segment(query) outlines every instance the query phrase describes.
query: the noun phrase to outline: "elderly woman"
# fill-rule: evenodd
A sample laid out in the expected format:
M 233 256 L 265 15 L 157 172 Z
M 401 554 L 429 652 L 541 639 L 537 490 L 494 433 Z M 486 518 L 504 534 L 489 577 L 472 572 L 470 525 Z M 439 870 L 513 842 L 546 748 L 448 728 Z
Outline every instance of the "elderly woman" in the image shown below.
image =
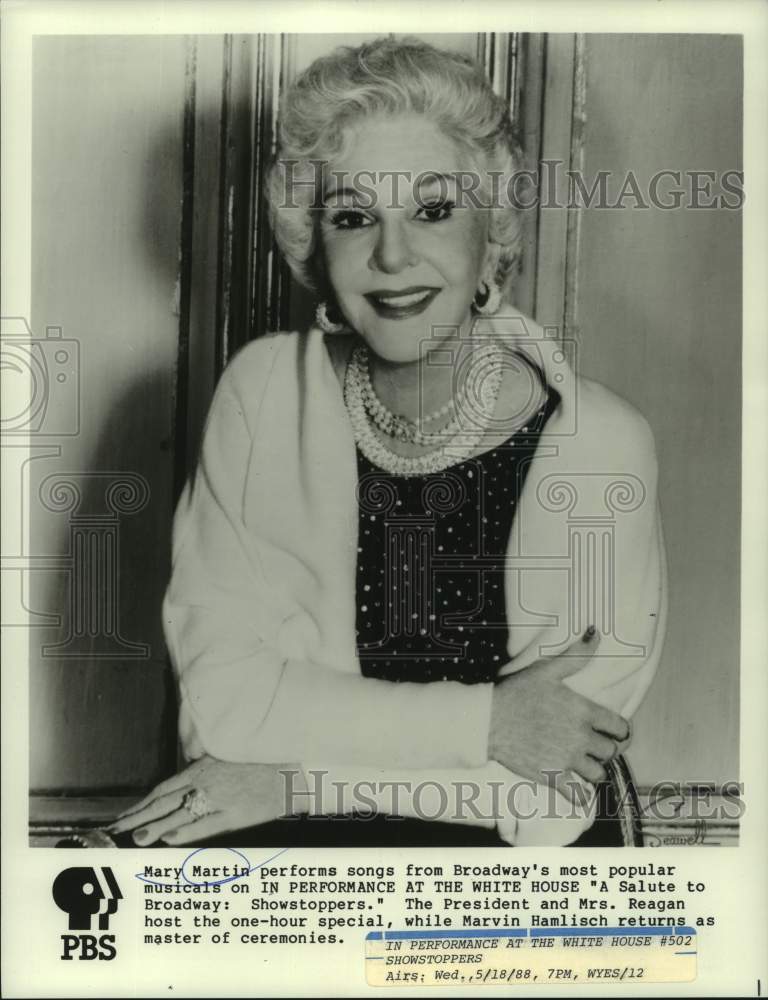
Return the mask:
M 649 684 L 660 656 L 665 620 L 664 553 L 657 511 L 655 447 L 646 420 L 609 390 L 576 375 L 558 342 L 501 299 L 501 287 L 518 253 L 519 221 L 512 198 L 518 161 L 508 109 L 470 60 L 417 41 L 386 39 L 318 59 L 288 92 L 270 194 L 276 236 L 296 278 L 318 293 L 317 325 L 307 332 L 267 335 L 240 351 L 220 380 L 207 423 L 199 466 L 181 500 L 175 520 L 173 573 L 164 608 L 167 639 L 181 692 L 180 735 L 189 766 L 157 788 L 114 826 L 141 843 L 202 843 L 229 832 L 242 843 L 280 841 L 340 843 L 568 844 L 577 840 L 595 819 L 594 796 L 580 794 L 605 780 L 605 766 L 630 737 L 628 720 Z M 292 814 L 333 815 L 335 823 L 284 819 Z

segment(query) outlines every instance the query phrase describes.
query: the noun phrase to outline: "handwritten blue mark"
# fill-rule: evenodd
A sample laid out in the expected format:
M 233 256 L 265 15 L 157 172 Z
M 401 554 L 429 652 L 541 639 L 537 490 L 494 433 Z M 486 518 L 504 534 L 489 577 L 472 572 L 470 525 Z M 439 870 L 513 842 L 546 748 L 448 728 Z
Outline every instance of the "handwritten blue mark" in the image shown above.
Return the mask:
M 289 848 L 284 848 L 267 858 L 252 865 L 246 855 L 234 848 L 216 847 L 202 847 L 194 850 L 187 856 L 180 867 L 180 876 L 188 885 L 201 887 L 227 884 L 246 877 L 286 852 Z M 229 851 L 238 857 L 238 866 L 244 870 L 236 874 L 219 879 L 196 881 L 188 876 L 186 869 L 192 858 L 206 851 Z M 160 887 L 179 885 L 179 881 L 157 881 L 147 877 L 144 873 L 135 873 L 135 877 L 143 882 Z

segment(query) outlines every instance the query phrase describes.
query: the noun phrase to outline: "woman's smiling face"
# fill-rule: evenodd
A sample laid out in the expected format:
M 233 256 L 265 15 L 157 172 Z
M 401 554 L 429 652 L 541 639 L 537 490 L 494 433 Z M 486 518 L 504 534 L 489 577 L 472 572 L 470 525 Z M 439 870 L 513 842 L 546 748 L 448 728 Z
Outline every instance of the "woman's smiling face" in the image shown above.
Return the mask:
M 461 170 L 456 146 L 427 119 L 417 115 L 370 120 L 350 131 L 344 153 L 330 163 L 330 183 L 325 192 L 320 228 L 326 276 L 346 320 L 376 354 L 393 363 L 419 360 L 421 343 L 440 335 L 433 331 L 446 326 L 445 335 L 468 322 L 471 304 L 489 258 L 488 211 L 465 204 L 458 208 L 456 172 Z M 424 178 L 416 191 L 413 181 Z

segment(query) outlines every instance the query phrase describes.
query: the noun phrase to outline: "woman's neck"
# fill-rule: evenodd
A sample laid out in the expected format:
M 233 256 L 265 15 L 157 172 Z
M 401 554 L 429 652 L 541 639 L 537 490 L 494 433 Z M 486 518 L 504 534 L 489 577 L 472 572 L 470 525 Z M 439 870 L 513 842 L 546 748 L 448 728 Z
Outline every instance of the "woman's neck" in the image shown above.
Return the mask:
M 414 421 L 441 408 L 459 393 L 468 367 L 467 363 L 475 345 L 469 337 L 461 334 L 431 344 L 420 359 L 409 362 L 390 362 L 371 353 L 369 360 L 369 368 L 374 391 L 384 406 L 392 412 Z

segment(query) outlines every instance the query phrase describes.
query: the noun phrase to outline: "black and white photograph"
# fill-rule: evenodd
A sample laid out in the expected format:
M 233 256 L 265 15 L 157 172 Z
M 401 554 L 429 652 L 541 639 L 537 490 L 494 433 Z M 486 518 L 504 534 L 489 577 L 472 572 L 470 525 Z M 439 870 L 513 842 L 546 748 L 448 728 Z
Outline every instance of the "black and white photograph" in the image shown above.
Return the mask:
M 34 573 L 31 726 L 32 835 L 49 837 L 58 820 L 80 830 L 129 809 L 114 829 L 139 844 L 200 843 L 231 833 L 237 843 L 356 845 L 636 845 L 664 834 L 664 816 L 694 816 L 686 833 L 727 844 L 737 835 L 740 404 L 741 43 L 737 37 L 472 34 L 358 37 L 311 35 L 230 37 L 48 37 L 35 41 L 33 104 L 33 330 L 42 332 L 31 359 L 48 367 L 35 441 L 66 430 L 57 456 L 42 452 L 31 468 L 32 545 L 47 542 L 55 564 Z M 718 808 L 696 825 L 696 786 L 718 795 Z
M 406 23 L 372 16 L 370 30 L 350 30 L 328 10 L 327 30 L 309 30 L 297 17 L 282 31 L 221 18 L 209 3 L 201 30 L 109 27 L 35 33 L 29 41 L 29 309 L 4 296 L 2 332 L 4 480 L 20 504 L 3 549 L 4 633 L 27 643 L 26 735 L 13 752 L 29 783 L 25 846 L 72 867 L 54 884 L 52 902 L 70 918 L 61 958 L 88 957 L 71 893 L 95 893 L 103 932 L 130 902 L 122 851 L 148 893 L 194 857 L 248 858 L 242 870 L 217 868 L 205 892 L 248 874 L 259 892 L 258 865 L 278 864 L 281 879 L 333 858 L 408 862 L 409 893 L 425 859 L 451 858 L 439 876 L 492 874 L 534 859 L 546 874 L 588 875 L 601 858 L 644 909 L 700 939 L 684 885 L 650 881 L 685 854 L 692 866 L 739 851 L 751 803 L 742 754 L 742 623 L 749 615 L 742 561 L 745 380 L 743 228 L 752 193 L 744 172 L 745 36 L 740 30 L 604 29 L 535 30 L 511 8 L 488 30 L 489 4 L 473 30 L 471 11 Z M 369 941 L 367 986 L 393 983 Z M 639 854 L 525 852 L 566 847 L 659 849 Z M 560 926 L 590 925 L 568 896 Z M 552 892 L 601 892 L 592 884 L 551 882 Z

